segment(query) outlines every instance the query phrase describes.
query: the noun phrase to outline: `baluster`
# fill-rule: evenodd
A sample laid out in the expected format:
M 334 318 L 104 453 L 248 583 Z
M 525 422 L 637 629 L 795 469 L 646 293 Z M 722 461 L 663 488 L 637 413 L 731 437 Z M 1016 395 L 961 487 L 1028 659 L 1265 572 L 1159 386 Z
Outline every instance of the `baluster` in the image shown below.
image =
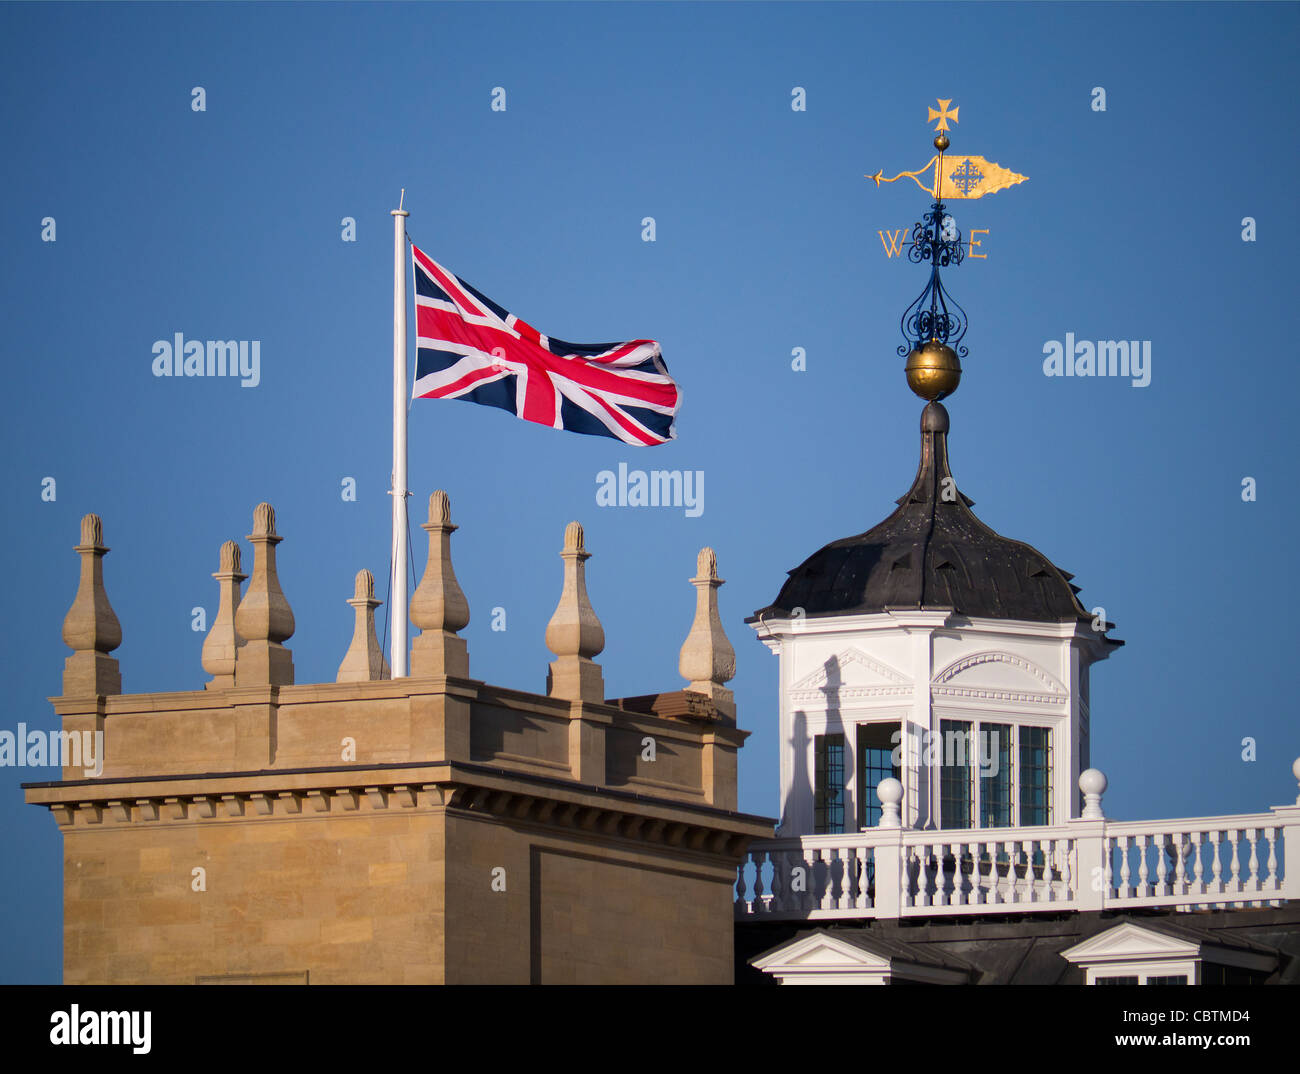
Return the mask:
M 1189 833 L 1195 837 L 1192 847 L 1194 871 L 1193 893 L 1200 894 L 1204 889 L 1204 841 L 1205 833 L 1201 832 Z
M 1040 838 L 1039 843 L 1039 851 L 1043 862 L 1041 876 L 1038 880 L 1038 901 L 1050 903 L 1053 898 L 1052 881 L 1052 874 L 1054 859 L 1054 840 L 1050 838 Z
M 1223 833 L 1217 830 L 1211 833 L 1213 882 L 1212 891 L 1218 893 L 1224 890 L 1222 879 L 1221 841 L 1220 837 Z
M 1053 838 L 1047 842 L 1050 850 L 1045 866 L 1045 874 L 1047 881 L 1047 902 L 1058 902 L 1068 897 L 1068 893 L 1061 890 L 1061 868 L 1059 864 L 1066 856 L 1066 851 L 1061 838 Z
M 815 847 L 807 847 L 804 853 L 805 864 L 807 871 L 807 899 L 809 911 L 821 909 L 823 892 L 820 886 L 818 865 L 821 860 L 821 851 Z
M 846 846 L 839 849 L 838 856 L 841 868 L 841 884 L 840 893 L 835 903 L 836 908 L 843 910 L 851 909 L 852 904 L 854 881 L 854 874 L 856 870 L 856 861 L 854 849 Z
M 943 844 L 933 844 L 927 847 L 927 874 L 933 887 L 930 893 L 930 906 L 934 907 L 946 905 L 946 894 L 944 886 L 943 859 Z
M 1157 844 L 1157 893 L 1162 896 L 1168 895 L 1168 853 L 1169 837 L 1161 835 Z
M 947 844 L 939 843 L 934 847 L 935 859 L 935 888 L 934 905 L 938 907 L 946 906 L 949 902 L 946 884 L 946 871 L 945 873 Z
M 1231 841 L 1232 851 L 1230 866 L 1230 891 L 1235 893 L 1244 890 L 1240 879 L 1239 846 L 1243 832 L 1239 830 L 1231 830 L 1227 833 Z
M 860 867 L 860 859 L 861 853 L 859 848 L 849 846 L 841 849 L 840 854 L 842 865 L 842 887 L 838 905 L 842 910 L 852 910 L 855 905 Z
M 820 894 L 815 900 L 818 908 L 825 910 L 833 908 L 833 900 L 834 884 L 833 867 L 834 853 L 832 849 L 824 848 L 815 849 L 812 855 L 812 868 L 815 876 L 822 877 L 816 882 L 825 884 L 819 890 Z M 819 870 L 819 864 L 825 867 Z
M 1009 904 L 1014 904 L 1018 902 L 1017 891 L 1017 879 L 1016 872 L 1018 852 L 1018 843 L 1012 839 L 1004 843 L 1008 851 L 1008 870 L 1007 874 L 1008 884 L 1007 897 L 1005 901 Z
M 1041 838 L 1039 842 L 1040 854 L 1043 863 L 1041 876 L 1038 880 L 1038 902 L 1052 902 L 1052 873 L 1054 857 L 1054 841 L 1050 838 Z
M 984 903 L 984 892 L 982 888 L 981 873 L 981 853 L 985 844 L 980 841 L 974 841 L 969 848 L 969 852 L 972 865 L 971 876 L 971 888 L 966 905 L 978 906 Z
M 1121 851 L 1120 896 L 1125 898 L 1129 897 L 1130 864 L 1129 859 L 1129 837 L 1125 835 L 1118 838 Z
M 1253 828 L 1247 830 L 1247 837 L 1250 848 L 1250 852 L 1248 865 L 1249 877 L 1247 884 L 1248 890 L 1256 892 L 1260 890 L 1259 862 L 1257 850 L 1257 841 L 1262 830 Z
M 901 851 L 902 857 L 901 882 L 902 886 L 901 899 L 901 905 L 911 908 L 917 905 L 916 898 L 916 890 L 913 884 L 912 871 L 915 849 L 910 846 L 904 846 Z M 877 883 L 879 883 L 879 875 L 877 875 Z
M 1062 896 L 1059 877 L 1059 861 L 1064 855 L 1064 848 L 1062 839 L 1053 837 L 1044 841 L 1044 877 L 1045 881 L 1044 894 L 1044 901 L 1051 902 L 1061 901 Z
M 956 906 L 965 906 L 968 902 L 964 869 L 965 858 L 969 852 L 969 845 L 965 843 L 954 843 L 949 846 L 954 859 L 954 874 L 952 900 L 952 904 Z
M 917 885 L 915 906 L 927 908 L 930 904 L 929 881 L 929 851 L 928 846 L 921 844 L 914 849 L 917 856 Z
M 1278 863 L 1276 853 L 1278 840 L 1281 829 L 1277 827 L 1267 829 L 1269 841 L 1268 874 L 1266 889 L 1272 891 L 1280 890 L 1280 882 L 1277 869 Z M 1296 861 L 1294 865 L 1300 865 L 1300 861 Z
M 1149 872 L 1147 858 L 1148 854 L 1149 838 L 1148 834 L 1142 834 L 1135 840 L 1138 851 L 1139 868 L 1138 873 L 1139 879 L 1138 896 L 1144 898 L 1150 896 L 1150 887 L 1148 882 Z
M 850 905 L 855 908 L 864 908 L 870 905 L 870 886 L 873 870 L 872 866 L 873 852 L 869 847 L 859 846 L 855 852 L 855 877 L 854 898 Z
M 767 856 L 772 869 L 769 896 L 766 905 L 770 912 L 777 912 L 787 908 L 783 905 L 785 888 L 782 883 L 782 875 L 784 853 L 773 849 Z M 761 892 L 761 872 L 756 887 L 756 900 Z
M 1034 866 L 1034 849 L 1036 844 L 1041 845 L 1041 840 L 1030 839 L 1022 841 L 1021 845 L 1025 858 L 1025 889 L 1023 902 L 1032 903 L 1036 901 L 1036 888 L 1037 884 Z
M 819 887 L 820 882 L 818 865 L 823 861 L 824 851 L 818 848 L 809 848 L 806 857 L 808 861 L 809 877 L 808 889 L 810 904 L 810 909 L 822 909 L 825 896 L 825 891 L 829 889 L 829 875 L 827 875 L 827 889 Z M 829 869 L 825 869 L 824 873 L 829 874 Z
M 857 903 L 858 908 L 866 909 L 874 906 L 874 900 L 871 889 L 875 876 L 875 849 L 863 847 L 861 854 L 861 877 Z
M 1067 837 L 1064 841 L 1061 870 L 1061 889 L 1065 901 L 1073 901 L 1075 894 L 1072 886 L 1073 880 L 1072 860 L 1075 850 L 1075 842 Z
M 735 888 L 736 896 L 734 902 L 735 907 L 745 906 L 748 912 L 748 905 L 745 896 L 747 889 L 745 877 L 745 871 L 753 858 L 753 852 L 747 852 L 738 867 Z
M 1176 847 L 1174 894 L 1180 895 L 1185 893 L 1188 881 L 1186 867 L 1187 856 L 1190 851 L 1190 840 L 1186 833 L 1175 833 Z

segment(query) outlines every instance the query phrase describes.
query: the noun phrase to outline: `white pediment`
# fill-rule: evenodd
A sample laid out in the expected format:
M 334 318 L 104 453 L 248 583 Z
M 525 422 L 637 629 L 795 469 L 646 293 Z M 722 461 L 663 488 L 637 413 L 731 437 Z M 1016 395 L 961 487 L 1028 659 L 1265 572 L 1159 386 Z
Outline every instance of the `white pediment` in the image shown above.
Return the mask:
M 875 696 L 891 696 L 909 693 L 911 681 L 898 670 L 854 647 L 850 647 L 823 662 L 821 666 L 795 682 L 789 690 L 792 700 L 806 701 L 820 698 L 844 700 L 852 697 Z
M 787 972 L 825 970 L 881 973 L 889 971 L 891 961 L 826 933 L 816 933 L 785 945 L 751 963 L 758 969 L 779 975 Z
M 1073 963 L 1088 963 L 1150 959 L 1196 958 L 1201 946 L 1198 942 L 1171 936 L 1127 922 L 1106 930 L 1091 938 L 1061 952 L 1062 957 Z
M 968 696 L 1002 700 L 1057 703 L 1068 700 L 1068 690 L 1056 677 L 1039 665 L 1020 655 L 998 650 L 987 650 L 961 656 L 935 675 L 932 686 L 934 693 L 946 696 Z

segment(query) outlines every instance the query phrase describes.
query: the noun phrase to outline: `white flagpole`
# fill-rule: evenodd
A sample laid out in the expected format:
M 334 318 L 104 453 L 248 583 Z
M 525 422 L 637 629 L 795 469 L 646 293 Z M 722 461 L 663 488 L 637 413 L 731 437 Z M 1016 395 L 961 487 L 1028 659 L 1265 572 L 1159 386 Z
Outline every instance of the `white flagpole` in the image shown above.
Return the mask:
M 407 575 L 408 569 L 407 525 L 407 338 L 405 220 L 409 215 L 403 208 L 404 188 L 398 209 L 390 212 L 394 219 L 393 459 L 392 480 L 392 540 L 393 580 L 390 615 L 393 626 L 393 644 L 390 663 L 392 678 L 407 677 L 408 645 L 408 615 Z

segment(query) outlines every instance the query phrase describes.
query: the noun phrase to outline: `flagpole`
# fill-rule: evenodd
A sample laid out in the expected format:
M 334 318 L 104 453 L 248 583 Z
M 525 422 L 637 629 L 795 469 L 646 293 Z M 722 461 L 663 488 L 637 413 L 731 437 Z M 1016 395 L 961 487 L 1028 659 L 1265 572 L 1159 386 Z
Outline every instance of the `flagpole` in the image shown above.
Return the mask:
M 404 203 L 404 188 L 398 209 L 391 211 L 394 221 L 394 326 L 393 349 L 393 437 L 392 498 L 392 547 L 393 575 L 390 614 L 393 625 L 393 644 L 390 663 L 392 679 L 406 677 L 408 656 L 408 606 L 407 583 L 408 566 L 407 523 L 407 325 L 406 298 L 405 219 L 410 215 L 401 207 Z

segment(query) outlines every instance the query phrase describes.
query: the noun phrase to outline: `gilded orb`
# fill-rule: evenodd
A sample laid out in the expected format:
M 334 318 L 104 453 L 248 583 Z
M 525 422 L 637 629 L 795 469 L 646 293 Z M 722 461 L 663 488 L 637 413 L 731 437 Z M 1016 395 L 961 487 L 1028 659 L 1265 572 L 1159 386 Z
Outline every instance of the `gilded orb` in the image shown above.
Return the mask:
M 941 132 L 934 138 L 934 145 L 938 150 L 943 151 L 949 147 L 950 143 L 949 139 L 946 134 Z
M 961 377 L 961 366 L 957 355 L 953 349 L 933 338 L 921 347 L 913 349 L 908 356 L 905 369 L 908 383 L 912 391 L 923 399 L 934 401 L 948 397 L 956 391 Z

